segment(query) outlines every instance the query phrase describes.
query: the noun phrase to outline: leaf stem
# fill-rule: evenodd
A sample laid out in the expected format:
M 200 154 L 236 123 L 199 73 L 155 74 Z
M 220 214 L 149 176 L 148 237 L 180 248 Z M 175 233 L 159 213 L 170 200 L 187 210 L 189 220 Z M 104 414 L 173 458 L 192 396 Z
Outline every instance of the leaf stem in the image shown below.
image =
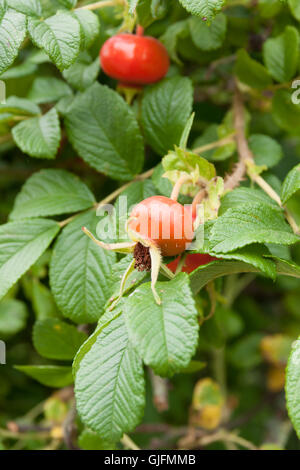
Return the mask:
M 151 169 L 141 174 L 136 176 L 133 181 L 131 181 L 125 184 L 110 194 L 105 198 L 99 202 L 94 205 L 94 209 L 98 209 L 103 206 L 111 202 L 115 199 L 127 188 L 134 182 L 138 181 L 142 181 L 152 176 L 153 172 L 154 172 L 154 168 Z M 69 224 L 71 222 L 76 218 L 79 213 L 77 213 L 72 216 L 60 222 L 59 221 L 59 226 L 62 228 Z
M 197 444 L 202 446 L 206 446 L 210 444 L 218 441 L 222 441 L 226 442 L 235 443 L 247 449 L 252 450 L 259 450 L 254 444 L 247 440 L 233 433 L 230 433 L 224 430 L 220 430 L 214 434 L 200 438 Z
M 194 148 L 192 151 L 195 153 L 199 153 L 200 154 L 206 151 L 223 146 L 224 145 L 234 142 L 235 132 L 234 132 L 221 139 L 202 146 Z
M 126 435 L 125 433 L 121 439 L 121 443 L 126 447 L 131 450 L 141 450 L 127 434 Z
M 121 0 L 103 0 L 105 1 L 100 1 L 95 3 L 83 6 L 84 7 L 77 8 L 77 10 L 94 10 L 106 7 L 114 6 L 119 5 L 123 5 L 125 1 Z

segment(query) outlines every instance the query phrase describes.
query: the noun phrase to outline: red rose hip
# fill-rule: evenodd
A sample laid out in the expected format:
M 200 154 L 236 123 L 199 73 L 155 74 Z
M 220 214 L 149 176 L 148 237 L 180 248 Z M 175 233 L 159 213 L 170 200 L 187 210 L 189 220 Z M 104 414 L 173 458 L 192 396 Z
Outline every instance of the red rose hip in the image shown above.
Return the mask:
M 169 59 L 167 51 L 163 44 L 153 37 L 130 34 L 118 34 L 107 40 L 103 45 L 100 52 L 100 60 L 102 68 L 107 75 L 126 84 L 144 85 L 154 83 L 160 80 L 167 74 L 169 67 Z

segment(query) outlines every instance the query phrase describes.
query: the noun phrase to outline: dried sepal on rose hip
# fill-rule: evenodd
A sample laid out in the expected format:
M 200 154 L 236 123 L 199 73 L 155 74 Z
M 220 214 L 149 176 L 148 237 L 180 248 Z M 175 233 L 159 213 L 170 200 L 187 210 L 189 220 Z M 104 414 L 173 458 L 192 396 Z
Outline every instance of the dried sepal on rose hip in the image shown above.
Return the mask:
M 82 229 L 92 240 L 100 246 L 105 249 L 123 253 L 133 252 L 134 259 L 124 274 L 121 284 L 119 299 L 122 295 L 126 280 L 134 268 L 141 270 L 146 270 L 151 271 L 151 285 L 153 294 L 157 303 L 160 305 L 161 301 L 156 291 L 155 287 L 159 273 L 161 268 L 169 272 L 168 268 L 163 265 L 162 260 L 163 256 L 171 256 L 178 255 L 184 252 L 193 239 L 193 223 L 191 211 L 176 201 L 164 196 L 152 196 L 139 203 L 133 210 L 126 224 L 127 232 L 131 242 L 108 244 L 96 239 L 84 226 Z

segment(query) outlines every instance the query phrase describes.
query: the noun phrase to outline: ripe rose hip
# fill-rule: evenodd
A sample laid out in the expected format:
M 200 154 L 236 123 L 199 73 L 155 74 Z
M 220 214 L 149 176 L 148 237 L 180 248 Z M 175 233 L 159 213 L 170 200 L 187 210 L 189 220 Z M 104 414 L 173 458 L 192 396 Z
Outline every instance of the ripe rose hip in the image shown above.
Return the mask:
M 153 37 L 130 34 L 118 34 L 107 40 L 103 45 L 100 52 L 100 60 L 102 68 L 107 75 L 122 82 L 124 84 L 144 85 L 154 83 L 160 80 L 167 74 L 169 67 L 169 59 L 167 51 L 163 44 Z
M 146 199 L 137 205 L 132 212 L 130 218 L 128 228 L 134 232 L 137 232 L 140 237 L 154 243 L 160 250 L 162 256 L 172 256 L 184 252 L 187 244 L 191 242 L 193 238 L 193 233 L 191 212 L 178 202 L 163 196 L 154 196 Z

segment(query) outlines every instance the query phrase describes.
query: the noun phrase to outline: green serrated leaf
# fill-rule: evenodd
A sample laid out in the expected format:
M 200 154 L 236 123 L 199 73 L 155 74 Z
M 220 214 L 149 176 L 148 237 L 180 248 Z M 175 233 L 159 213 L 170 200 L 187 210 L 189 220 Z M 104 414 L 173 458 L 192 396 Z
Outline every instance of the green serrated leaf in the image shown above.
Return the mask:
M 6 8 L 0 5 L 0 74 L 7 70 L 14 61 L 18 54 L 21 45 L 26 35 L 26 16 L 14 10 Z
M 238 208 L 229 209 L 220 217 L 216 221 L 212 229 L 210 240 L 210 248 L 217 253 L 226 253 L 253 243 L 270 243 L 287 245 L 295 243 L 300 240 L 292 231 L 290 227 L 285 221 L 283 216 L 278 211 L 270 206 L 255 204 L 248 204 Z
M 285 204 L 296 192 L 300 190 L 300 164 L 298 164 L 289 172 L 284 181 L 282 187 L 281 198 L 283 203 Z
M 43 49 L 49 56 L 58 68 L 62 71 L 70 66 L 76 59 L 79 53 L 81 40 L 80 25 L 78 21 L 73 17 L 71 13 L 64 12 L 60 12 L 55 15 L 43 21 L 32 18 L 28 18 L 28 30 L 32 40 L 35 45 Z
M 48 387 L 60 388 L 68 386 L 73 383 L 72 369 L 68 366 L 59 366 L 43 365 L 37 366 L 31 365 L 25 366 L 14 366 L 14 368 L 23 373 L 36 380 L 42 384 Z
M 215 16 L 222 8 L 224 6 L 225 0 L 179 0 L 183 7 L 188 11 L 194 15 L 202 17 L 204 21 L 207 20 L 212 20 Z
M 299 398 L 300 376 L 300 337 L 292 344 L 292 349 L 290 354 L 286 371 L 286 383 L 285 387 L 287 406 L 289 416 L 293 424 L 295 431 L 300 439 L 300 402 Z
M 115 253 L 104 250 L 98 246 L 81 231 L 82 226 L 87 226 L 93 233 L 96 232 L 96 226 L 99 221 L 94 211 L 90 211 L 79 216 L 65 228 L 59 237 L 54 248 L 50 268 L 50 277 L 51 289 L 53 293 L 57 304 L 63 315 L 77 323 L 93 322 L 97 321 L 103 312 L 106 303 L 110 295 L 110 286 L 109 282 L 112 265 L 116 262 L 116 257 Z
M 57 112 L 55 108 L 53 108 L 45 115 L 28 119 L 20 123 L 13 128 L 12 133 L 15 142 L 22 151 L 33 157 L 40 158 L 48 158 L 50 159 L 55 158 L 61 139 L 61 132 L 59 120 Z
M 52 318 L 36 321 L 33 330 L 33 343 L 35 348 L 40 355 L 46 358 L 60 360 L 73 360 L 73 359 L 81 345 L 88 337 L 85 333 L 78 331 L 76 327 L 60 320 Z
M 78 412 L 83 422 L 103 439 L 112 442 L 116 442 L 122 437 L 123 433 L 133 430 L 142 417 L 145 400 L 144 396 L 145 392 L 144 374 L 141 360 L 129 341 L 123 315 L 121 314 L 105 327 L 99 331 L 98 337 L 90 349 L 81 361 L 75 378 L 75 393 Z
M 163 80 L 155 85 L 148 87 L 145 91 L 142 103 L 142 121 L 146 139 L 156 152 L 163 156 L 169 150 L 174 148 L 174 145 L 178 145 L 187 120 L 188 120 L 192 110 L 193 91 L 191 81 L 187 78 L 177 76 L 172 78 Z
M 284 32 L 279 36 L 275 38 L 271 38 L 266 41 L 263 46 L 263 53 L 264 61 L 272 77 L 279 82 L 283 83 L 290 80 L 295 74 L 298 66 L 299 50 L 299 34 L 296 28 L 292 26 L 286 26 Z
M 209 282 L 220 277 L 233 274 L 252 272 L 259 272 L 255 266 L 239 261 L 220 260 L 212 262 L 205 266 L 201 266 L 191 273 L 190 276 L 191 287 L 194 294 L 196 294 Z M 295 264 L 279 258 L 269 257 L 275 261 L 277 274 L 280 275 L 290 276 L 300 278 L 300 267 Z
M 157 304 L 153 296 L 150 283 L 146 283 L 136 289 L 125 301 L 126 322 L 129 336 L 145 363 L 153 368 L 155 373 L 162 376 L 170 376 L 187 367 L 196 349 L 198 338 L 198 325 L 197 318 L 198 314 L 189 285 L 188 277 L 185 273 L 181 273 L 172 280 L 167 282 L 160 282 L 156 283 L 156 289 L 162 301 L 161 306 Z
M 227 193 L 222 197 L 220 210 L 219 211 L 219 215 L 224 214 L 228 209 L 233 208 L 238 208 L 244 205 L 248 205 L 250 200 L 252 204 L 258 204 L 269 205 L 275 209 L 280 210 L 275 201 L 273 200 L 260 189 L 243 187 L 239 187 Z
M 42 9 L 39 0 L 6 0 L 6 4 L 11 8 L 19 12 L 29 16 L 36 16 L 40 17 L 42 14 Z
M 56 169 L 46 169 L 35 173 L 27 180 L 22 189 L 16 198 L 13 210 L 9 218 L 13 220 L 24 218 L 55 215 L 74 212 L 90 208 L 95 202 L 95 198 L 87 186 L 76 176 L 64 170 Z
M 37 77 L 34 81 L 28 94 L 27 98 L 37 104 L 52 103 L 57 101 L 66 96 L 72 96 L 72 91 L 68 84 L 61 80 L 54 77 Z
M 201 18 L 195 17 L 190 18 L 189 22 L 189 26 L 192 40 L 197 47 L 202 50 L 208 51 L 217 49 L 221 47 L 224 41 L 226 33 L 227 25 L 227 18 L 223 13 L 219 13 L 213 20 L 210 25 L 204 22 Z
M 134 175 L 140 172 L 143 164 L 143 152 L 142 137 L 136 120 L 131 109 L 117 93 L 105 86 L 96 83 L 82 94 L 76 97 L 65 119 L 68 136 L 74 147 L 82 158 L 91 166 L 115 179 L 124 180 L 131 180 Z
M 53 221 L 42 219 L 35 219 L 18 222 L 11 222 L 4 225 L 0 226 L 0 298 L 2 298 L 6 293 L 19 279 L 37 260 L 50 244 L 59 231 L 59 224 Z

